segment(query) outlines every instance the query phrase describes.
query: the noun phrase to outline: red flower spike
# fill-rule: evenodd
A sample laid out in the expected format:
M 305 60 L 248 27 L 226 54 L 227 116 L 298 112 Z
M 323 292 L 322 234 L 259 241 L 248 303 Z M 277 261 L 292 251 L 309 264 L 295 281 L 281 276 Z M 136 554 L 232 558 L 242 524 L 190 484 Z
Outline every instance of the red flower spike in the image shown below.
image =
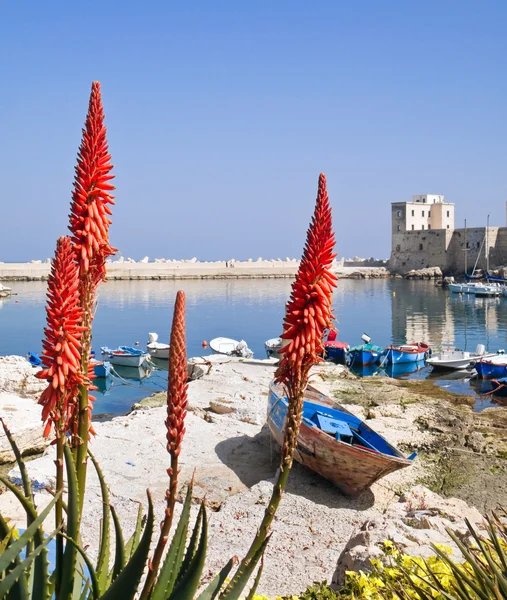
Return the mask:
M 78 271 L 70 238 L 62 237 L 58 241 L 48 281 L 47 324 L 43 346 L 42 362 L 45 368 L 35 374 L 40 379 L 46 379 L 49 383 L 38 402 L 43 406 L 42 419 L 46 424 L 44 431 L 45 436 L 49 435 L 53 423 L 57 437 L 66 431 L 68 424 L 68 417 L 77 407 L 78 386 L 85 383 L 80 368 L 81 337 L 82 333 L 81 328 L 82 310 L 80 306 Z
M 335 241 L 332 225 L 331 209 L 326 188 L 326 179 L 324 174 L 320 174 L 315 211 L 307 233 L 307 238 L 302 258 L 296 278 L 292 286 L 291 298 L 287 306 L 282 339 L 286 341 L 280 351 L 282 356 L 274 380 L 295 387 L 307 377 L 311 367 L 322 360 L 323 345 L 322 340 L 325 329 L 331 327 L 333 316 L 331 310 L 333 289 L 336 285 L 337 278 L 331 271 L 332 262 L 336 255 L 333 252 Z
M 108 182 L 115 177 L 111 173 L 112 167 L 106 135 L 106 130 L 99 82 L 93 82 L 91 92 L 88 111 L 79 151 L 72 197 L 69 229 L 72 233 L 72 240 L 79 268 L 80 277 L 89 276 L 94 286 L 105 279 L 105 262 L 108 257 L 117 251 L 110 245 L 108 236 L 111 211 L 108 205 L 114 204 L 113 197 L 110 192 L 116 188 Z
M 170 340 L 169 363 L 166 429 L 167 427 L 167 449 L 171 456 L 177 457 L 181 449 L 181 445 L 185 431 L 184 423 L 186 415 L 188 378 L 187 369 L 185 327 L 185 295 L 183 291 L 178 291 L 176 296 Z

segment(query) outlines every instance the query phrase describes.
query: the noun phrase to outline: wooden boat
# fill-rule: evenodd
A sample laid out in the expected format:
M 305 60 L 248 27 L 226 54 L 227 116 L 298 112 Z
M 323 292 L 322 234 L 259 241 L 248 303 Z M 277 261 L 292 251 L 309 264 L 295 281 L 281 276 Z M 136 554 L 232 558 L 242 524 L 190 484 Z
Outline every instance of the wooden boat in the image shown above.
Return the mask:
M 100 361 L 93 359 L 90 360 L 90 365 L 93 366 L 95 378 L 105 378 L 109 376 L 111 372 L 111 363 L 108 361 Z
M 382 348 L 370 343 L 356 346 L 349 349 L 348 353 L 350 365 L 355 367 L 372 365 L 378 362 L 380 356 L 383 350 Z
M 40 366 L 42 365 L 42 361 L 38 354 L 29 351 L 26 357 L 29 363 L 33 366 Z
M 397 346 L 390 346 L 385 349 L 383 353 L 383 359 L 388 364 L 393 364 L 417 362 L 424 360 L 428 355 L 430 349 L 429 345 L 421 342 Z
M 245 358 L 250 358 L 253 356 L 253 352 L 248 347 L 244 340 L 238 341 L 229 338 L 219 337 L 211 340 L 209 345 L 213 352 L 217 354 L 224 354 L 230 356 L 235 356 Z
M 125 346 L 119 346 L 118 348 L 113 350 L 106 347 L 101 347 L 101 353 L 105 360 L 107 360 L 114 365 L 136 367 L 140 367 L 144 362 L 150 358 L 150 355 L 145 351 L 131 347 Z
M 498 355 L 493 357 L 476 361 L 473 365 L 479 377 L 486 379 L 499 379 L 507 377 L 507 355 L 500 353 Z
M 295 456 L 296 460 L 335 484 L 346 495 L 357 496 L 379 479 L 392 472 L 410 465 L 415 457 L 415 453 L 408 458 L 362 421 L 344 408 L 309 385 L 305 393 L 302 421 Z M 283 445 L 284 427 L 288 406 L 287 400 L 283 386 L 271 382 L 268 401 L 267 422 L 274 439 L 281 445 Z
M 265 347 L 266 354 L 268 358 L 274 358 L 279 359 L 281 356 L 279 352 L 282 345 L 282 340 L 279 336 L 278 338 L 273 338 L 266 340 L 264 345 Z
M 147 345 L 147 349 L 149 353 L 152 357 L 165 360 L 169 360 L 169 353 L 170 345 L 165 343 L 158 343 L 158 333 L 149 333 L 148 336 L 149 340 Z
M 328 334 L 326 340 L 323 341 L 324 351 L 324 359 L 337 362 L 345 362 L 346 357 L 348 351 L 350 347 L 347 343 L 337 340 L 337 330 L 331 330 Z
M 450 349 L 442 351 L 441 354 L 433 355 L 425 361 L 434 369 L 457 370 L 464 370 L 471 366 L 471 363 L 483 359 L 487 359 L 497 355 L 493 353 L 486 354 L 484 345 L 478 344 L 474 353 L 460 350 L 458 349 Z

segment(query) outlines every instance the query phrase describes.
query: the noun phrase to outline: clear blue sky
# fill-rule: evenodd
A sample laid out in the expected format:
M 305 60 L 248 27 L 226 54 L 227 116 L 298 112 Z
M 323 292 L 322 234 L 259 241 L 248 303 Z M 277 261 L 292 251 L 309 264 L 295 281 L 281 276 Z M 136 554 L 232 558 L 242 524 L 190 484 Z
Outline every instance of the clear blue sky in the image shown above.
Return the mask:
M 417 2 L 402 0 L 311 1 L 307 0 L 203 1 L 37 1 L 3 2 L 0 20 L 0 159 L 2 167 L 0 261 L 43 259 L 53 254 L 56 237 L 65 234 L 75 160 L 92 80 L 101 80 L 117 188 L 111 237 L 124 256 L 214 259 L 300 256 L 314 201 L 319 171 L 327 174 L 339 255 L 388 256 L 390 249 L 390 202 L 407 200 L 415 193 L 442 193 L 456 205 L 456 224 L 484 225 L 489 211 L 492 225 L 504 225 L 507 188 L 507 1 L 429 0 Z

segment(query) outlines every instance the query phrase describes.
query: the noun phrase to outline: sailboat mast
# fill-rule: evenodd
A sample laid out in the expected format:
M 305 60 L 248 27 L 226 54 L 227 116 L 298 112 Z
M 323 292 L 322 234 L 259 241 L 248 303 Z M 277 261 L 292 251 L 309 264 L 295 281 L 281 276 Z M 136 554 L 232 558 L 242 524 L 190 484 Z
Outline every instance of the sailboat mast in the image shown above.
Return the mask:
M 489 222 L 489 217 L 490 215 L 488 213 L 487 218 L 487 225 L 485 238 L 486 240 L 486 277 L 488 277 L 489 269 L 489 242 L 488 238 Z
M 466 218 L 464 222 L 465 226 L 465 242 L 464 253 L 465 251 L 464 264 L 465 268 L 464 269 L 465 275 L 467 275 L 467 258 L 468 252 L 467 233 L 467 221 Z

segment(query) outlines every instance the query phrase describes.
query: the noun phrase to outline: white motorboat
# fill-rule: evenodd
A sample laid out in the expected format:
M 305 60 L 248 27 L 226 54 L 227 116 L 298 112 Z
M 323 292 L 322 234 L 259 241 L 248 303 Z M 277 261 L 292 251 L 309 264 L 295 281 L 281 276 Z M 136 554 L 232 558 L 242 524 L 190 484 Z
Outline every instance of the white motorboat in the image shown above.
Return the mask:
M 147 345 L 147 349 L 152 357 L 165 360 L 169 360 L 169 353 L 170 345 L 168 344 L 158 342 L 158 333 L 149 333 L 148 336 L 149 340 Z
M 139 367 L 151 357 L 148 352 L 134 348 L 125 346 L 119 346 L 118 348 L 113 350 L 106 347 L 101 347 L 101 353 L 104 359 L 114 365 L 130 367 Z
M 253 357 L 254 352 L 250 350 L 244 340 L 239 341 L 223 337 L 219 337 L 211 340 L 209 344 L 210 347 L 215 354 L 222 354 L 230 356 L 235 356 L 245 358 L 249 358 Z
M 11 288 L 7 287 L 0 283 L 0 298 L 8 297 L 11 296 L 12 292 Z
M 268 358 L 274 358 L 278 359 L 281 358 L 279 351 L 282 345 L 282 340 L 279 336 L 278 338 L 273 338 L 265 341 L 265 347 L 266 353 Z
M 455 349 L 444 350 L 439 354 L 431 356 L 431 358 L 426 359 L 426 363 L 435 369 L 462 370 L 466 369 L 470 366 L 472 362 L 493 357 L 499 353 L 492 353 L 486 354 L 484 345 L 478 344 L 474 353 Z

